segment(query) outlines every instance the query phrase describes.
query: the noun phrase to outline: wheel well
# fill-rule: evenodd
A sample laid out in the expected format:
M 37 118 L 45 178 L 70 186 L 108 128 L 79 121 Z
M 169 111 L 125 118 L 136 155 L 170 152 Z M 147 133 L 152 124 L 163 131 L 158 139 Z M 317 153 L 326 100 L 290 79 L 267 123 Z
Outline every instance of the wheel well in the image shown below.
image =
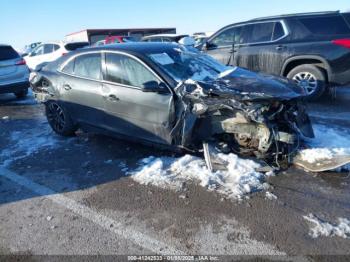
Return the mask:
M 328 73 L 327 69 L 326 64 L 321 61 L 322 60 L 314 59 L 298 59 L 288 63 L 284 70 L 283 75 L 285 78 L 291 70 L 298 66 L 306 64 L 311 64 L 323 69 L 326 75 L 327 79 L 329 79 L 328 77 Z

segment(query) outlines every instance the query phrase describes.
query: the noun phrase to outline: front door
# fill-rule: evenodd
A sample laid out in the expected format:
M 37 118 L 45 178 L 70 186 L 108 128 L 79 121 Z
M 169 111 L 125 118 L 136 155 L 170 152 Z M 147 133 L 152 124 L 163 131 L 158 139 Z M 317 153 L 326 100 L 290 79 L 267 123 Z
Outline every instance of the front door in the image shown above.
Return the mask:
M 126 54 L 108 52 L 104 55 L 106 63 L 103 90 L 107 119 L 106 123 L 110 130 L 132 137 L 164 144 L 171 144 L 170 132 L 172 127 L 173 103 L 173 97 L 171 93 L 161 94 L 154 92 L 142 92 L 143 83 L 154 81 L 161 83 L 161 79 L 141 61 Z
M 236 65 L 235 60 L 235 55 L 238 49 L 237 46 L 239 43 L 240 36 L 242 28 L 240 25 L 235 27 L 227 28 L 220 32 L 212 38 L 206 43 L 206 47 L 204 51 L 205 52 L 220 62 L 226 65 Z

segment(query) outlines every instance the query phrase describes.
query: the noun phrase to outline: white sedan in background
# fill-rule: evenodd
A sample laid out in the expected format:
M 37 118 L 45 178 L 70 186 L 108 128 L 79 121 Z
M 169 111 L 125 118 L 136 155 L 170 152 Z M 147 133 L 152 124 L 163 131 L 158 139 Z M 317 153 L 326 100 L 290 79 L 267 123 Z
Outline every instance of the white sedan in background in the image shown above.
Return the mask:
M 75 42 L 71 43 L 59 42 L 49 42 L 47 43 L 42 43 L 26 56 L 24 58 L 26 62 L 28 67 L 32 70 L 33 70 L 40 64 L 47 62 L 51 62 L 66 54 L 71 51 L 88 46 L 90 44 L 86 42 Z

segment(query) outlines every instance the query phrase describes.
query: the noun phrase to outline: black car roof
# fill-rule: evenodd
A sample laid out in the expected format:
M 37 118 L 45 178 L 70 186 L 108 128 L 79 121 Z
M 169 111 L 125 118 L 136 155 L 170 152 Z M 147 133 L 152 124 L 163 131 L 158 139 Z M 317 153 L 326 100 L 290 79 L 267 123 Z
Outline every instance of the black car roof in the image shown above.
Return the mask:
M 274 20 L 278 19 L 291 18 L 297 17 L 314 16 L 333 15 L 341 14 L 341 12 L 339 11 L 328 11 L 324 12 L 314 12 L 302 13 L 288 14 L 280 15 L 265 17 L 257 18 L 249 20 L 242 22 L 234 23 L 224 27 L 224 28 L 220 29 L 220 31 L 225 28 L 229 27 L 236 25 L 243 25 L 248 23 L 252 23 L 256 22 Z
M 316 12 L 300 13 L 288 14 L 280 15 L 265 17 L 258 18 L 250 20 L 247 22 L 254 21 L 268 20 L 275 19 L 280 19 L 292 17 L 296 17 L 313 16 L 331 15 L 338 14 L 340 14 L 340 11 L 328 11 L 324 12 Z
M 96 47 L 82 49 L 78 52 L 100 51 L 124 51 L 122 52 L 137 54 L 142 55 L 146 53 L 165 52 L 170 51 L 179 46 L 175 43 L 168 43 L 146 42 L 134 42 L 136 43 L 131 43 L 115 44 L 107 45 Z

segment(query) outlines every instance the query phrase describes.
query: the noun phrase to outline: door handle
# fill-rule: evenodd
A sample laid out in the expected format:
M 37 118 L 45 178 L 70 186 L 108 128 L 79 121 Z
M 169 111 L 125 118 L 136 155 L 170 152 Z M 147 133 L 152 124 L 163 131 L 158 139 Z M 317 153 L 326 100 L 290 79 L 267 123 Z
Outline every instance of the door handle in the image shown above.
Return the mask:
M 108 100 L 112 102 L 116 102 L 120 100 L 116 95 L 111 94 L 111 95 L 108 96 Z
M 234 49 L 232 49 L 228 52 L 231 54 L 239 52 L 238 51 L 237 49 L 232 50 Z
M 281 45 L 277 45 L 279 46 L 276 46 L 276 50 L 280 51 L 286 48 L 284 47 L 286 46 Z
M 63 86 L 64 89 L 68 91 L 72 89 L 72 87 L 70 85 L 66 84 Z

